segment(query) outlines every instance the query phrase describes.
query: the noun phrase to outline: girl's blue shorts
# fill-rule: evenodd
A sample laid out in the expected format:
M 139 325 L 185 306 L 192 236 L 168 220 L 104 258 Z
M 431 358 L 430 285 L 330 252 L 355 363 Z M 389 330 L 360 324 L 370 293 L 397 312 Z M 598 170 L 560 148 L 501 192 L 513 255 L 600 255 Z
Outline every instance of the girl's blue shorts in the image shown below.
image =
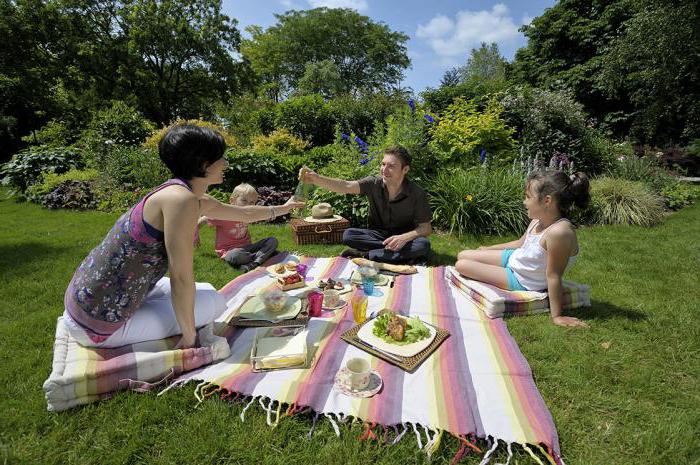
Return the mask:
M 515 250 L 516 249 L 503 249 L 501 256 L 501 266 L 505 268 L 506 270 L 508 282 L 508 290 L 515 291 L 526 291 L 527 289 L 523 287 L 516 277 L 512 269 L 508 265 L 510 257 Z

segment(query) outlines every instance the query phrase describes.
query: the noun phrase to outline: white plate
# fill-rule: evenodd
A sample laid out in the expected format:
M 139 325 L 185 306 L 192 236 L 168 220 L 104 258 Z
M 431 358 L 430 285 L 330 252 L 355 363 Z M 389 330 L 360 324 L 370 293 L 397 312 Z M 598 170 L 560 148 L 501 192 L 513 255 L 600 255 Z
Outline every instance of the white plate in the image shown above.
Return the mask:
M 426 338 L 417 342 L 401 346 L 388 343 L 373 334 L 373 329 L 375 322 L 374 318 L 362 326 L 356 336 L 361 340 L 380 350 L 396 355 L 404 357 L 410 357 L 419 353 L 430 345 L 436 336 L 436 331 L 434 327 L 428 324 L 425 324 L 431 334 Z M 406 319 L 403 315 L 397 315 L 400 317 Z
M 344 307 L 347 303 L 347 301 L 340 299 L 338 303 L 334 306 L 330 307 L 331 306 L 322 306 L 322 309 L 325 310 L 330 311 L 340 309 Z
M 297 273 L 297 271 L 295 270 L 288 270 L 285 266 L 285 270 L 283 273 L 279 273 L 275 271 L 275 268 L 280 265 L 278 264 L 274 264 L 276 265 L 271 265 L 267 267 L 267 270 L 272 276 L 277 277 L 284 277 Z M 290 259 L 292 260 L 287 260 L 282 263 L 285 263 L 285 265 L 287 261 L 294 261 L 295 263 L 299 263 L 299 261 L 298 260 Z
M 390 281 L 390 277 L 384 274 L 378 274 L 373 277 L 373 279 L 375 282 L 375 286 L 384 286 L 388 285 Z M 354 270 L 351 276 L 351 283 L 356 284 L 361 284 L 362 280 L 361 281 L 361 276 L 358 270 Z

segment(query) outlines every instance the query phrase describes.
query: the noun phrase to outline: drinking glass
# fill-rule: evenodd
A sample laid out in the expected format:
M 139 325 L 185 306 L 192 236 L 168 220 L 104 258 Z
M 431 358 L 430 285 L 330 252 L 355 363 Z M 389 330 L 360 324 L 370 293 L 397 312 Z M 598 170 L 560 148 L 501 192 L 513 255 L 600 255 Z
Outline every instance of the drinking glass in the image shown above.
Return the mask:
M 368 300 L 366 295 L 359 289 L 353 296 L 351 300 L 351 304 L 353 313 L 353 319 L 356 324 L 364 322 L 366 318 L 366 313 Z

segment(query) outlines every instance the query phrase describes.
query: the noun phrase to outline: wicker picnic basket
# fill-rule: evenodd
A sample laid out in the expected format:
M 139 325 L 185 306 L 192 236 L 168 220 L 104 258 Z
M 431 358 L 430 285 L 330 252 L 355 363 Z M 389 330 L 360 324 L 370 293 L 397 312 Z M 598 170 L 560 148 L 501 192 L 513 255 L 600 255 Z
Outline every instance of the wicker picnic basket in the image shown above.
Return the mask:
M 296 245 L 317 244 L 336 244 L 342 242 L 343 233 L 350 225 L 349 220 L 342 218 L 336 221 L 323 223 L 312 223 L 299 218 L 293 218 L 290 222 L 294 240 Z

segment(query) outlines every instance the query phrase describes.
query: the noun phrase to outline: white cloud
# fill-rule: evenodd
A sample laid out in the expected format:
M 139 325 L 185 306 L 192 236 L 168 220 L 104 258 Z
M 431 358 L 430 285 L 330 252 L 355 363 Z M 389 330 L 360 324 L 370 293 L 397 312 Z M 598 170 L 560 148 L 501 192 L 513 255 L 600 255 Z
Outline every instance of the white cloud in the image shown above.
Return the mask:
M 320 7 L 337 8 L 349 8 L 354 9 L 358 11 L 366 11 L 368 8 L 368 4 L 366 0 L 308 0 L 309 5 L 314 8 Z
M 521 23 L 524 25 L 529 25 L 532 21 L 534 18 L 526 13 L 522 16 Z
M 289 10 L 293 9 L 297 10 L 299 9 L 303 9 L 303 7 L 292 0 L 279 0 L 279 3 L 285 8 Z
M 462 10 L 457 13 L 454 20 L 443 15 L 434 16 L 427 24 L 418 26 L 416 36 L 427 41 L 444 63 L 460 61 L 455 59 L 465 57 L 471 48 L 477 48 L 481 42 L 502 44 L 513 42 L 519 38 L 518 26 L 508 14 L 508 8 L 503 4 L 496 4 L 491 10 L 471 11 Z

